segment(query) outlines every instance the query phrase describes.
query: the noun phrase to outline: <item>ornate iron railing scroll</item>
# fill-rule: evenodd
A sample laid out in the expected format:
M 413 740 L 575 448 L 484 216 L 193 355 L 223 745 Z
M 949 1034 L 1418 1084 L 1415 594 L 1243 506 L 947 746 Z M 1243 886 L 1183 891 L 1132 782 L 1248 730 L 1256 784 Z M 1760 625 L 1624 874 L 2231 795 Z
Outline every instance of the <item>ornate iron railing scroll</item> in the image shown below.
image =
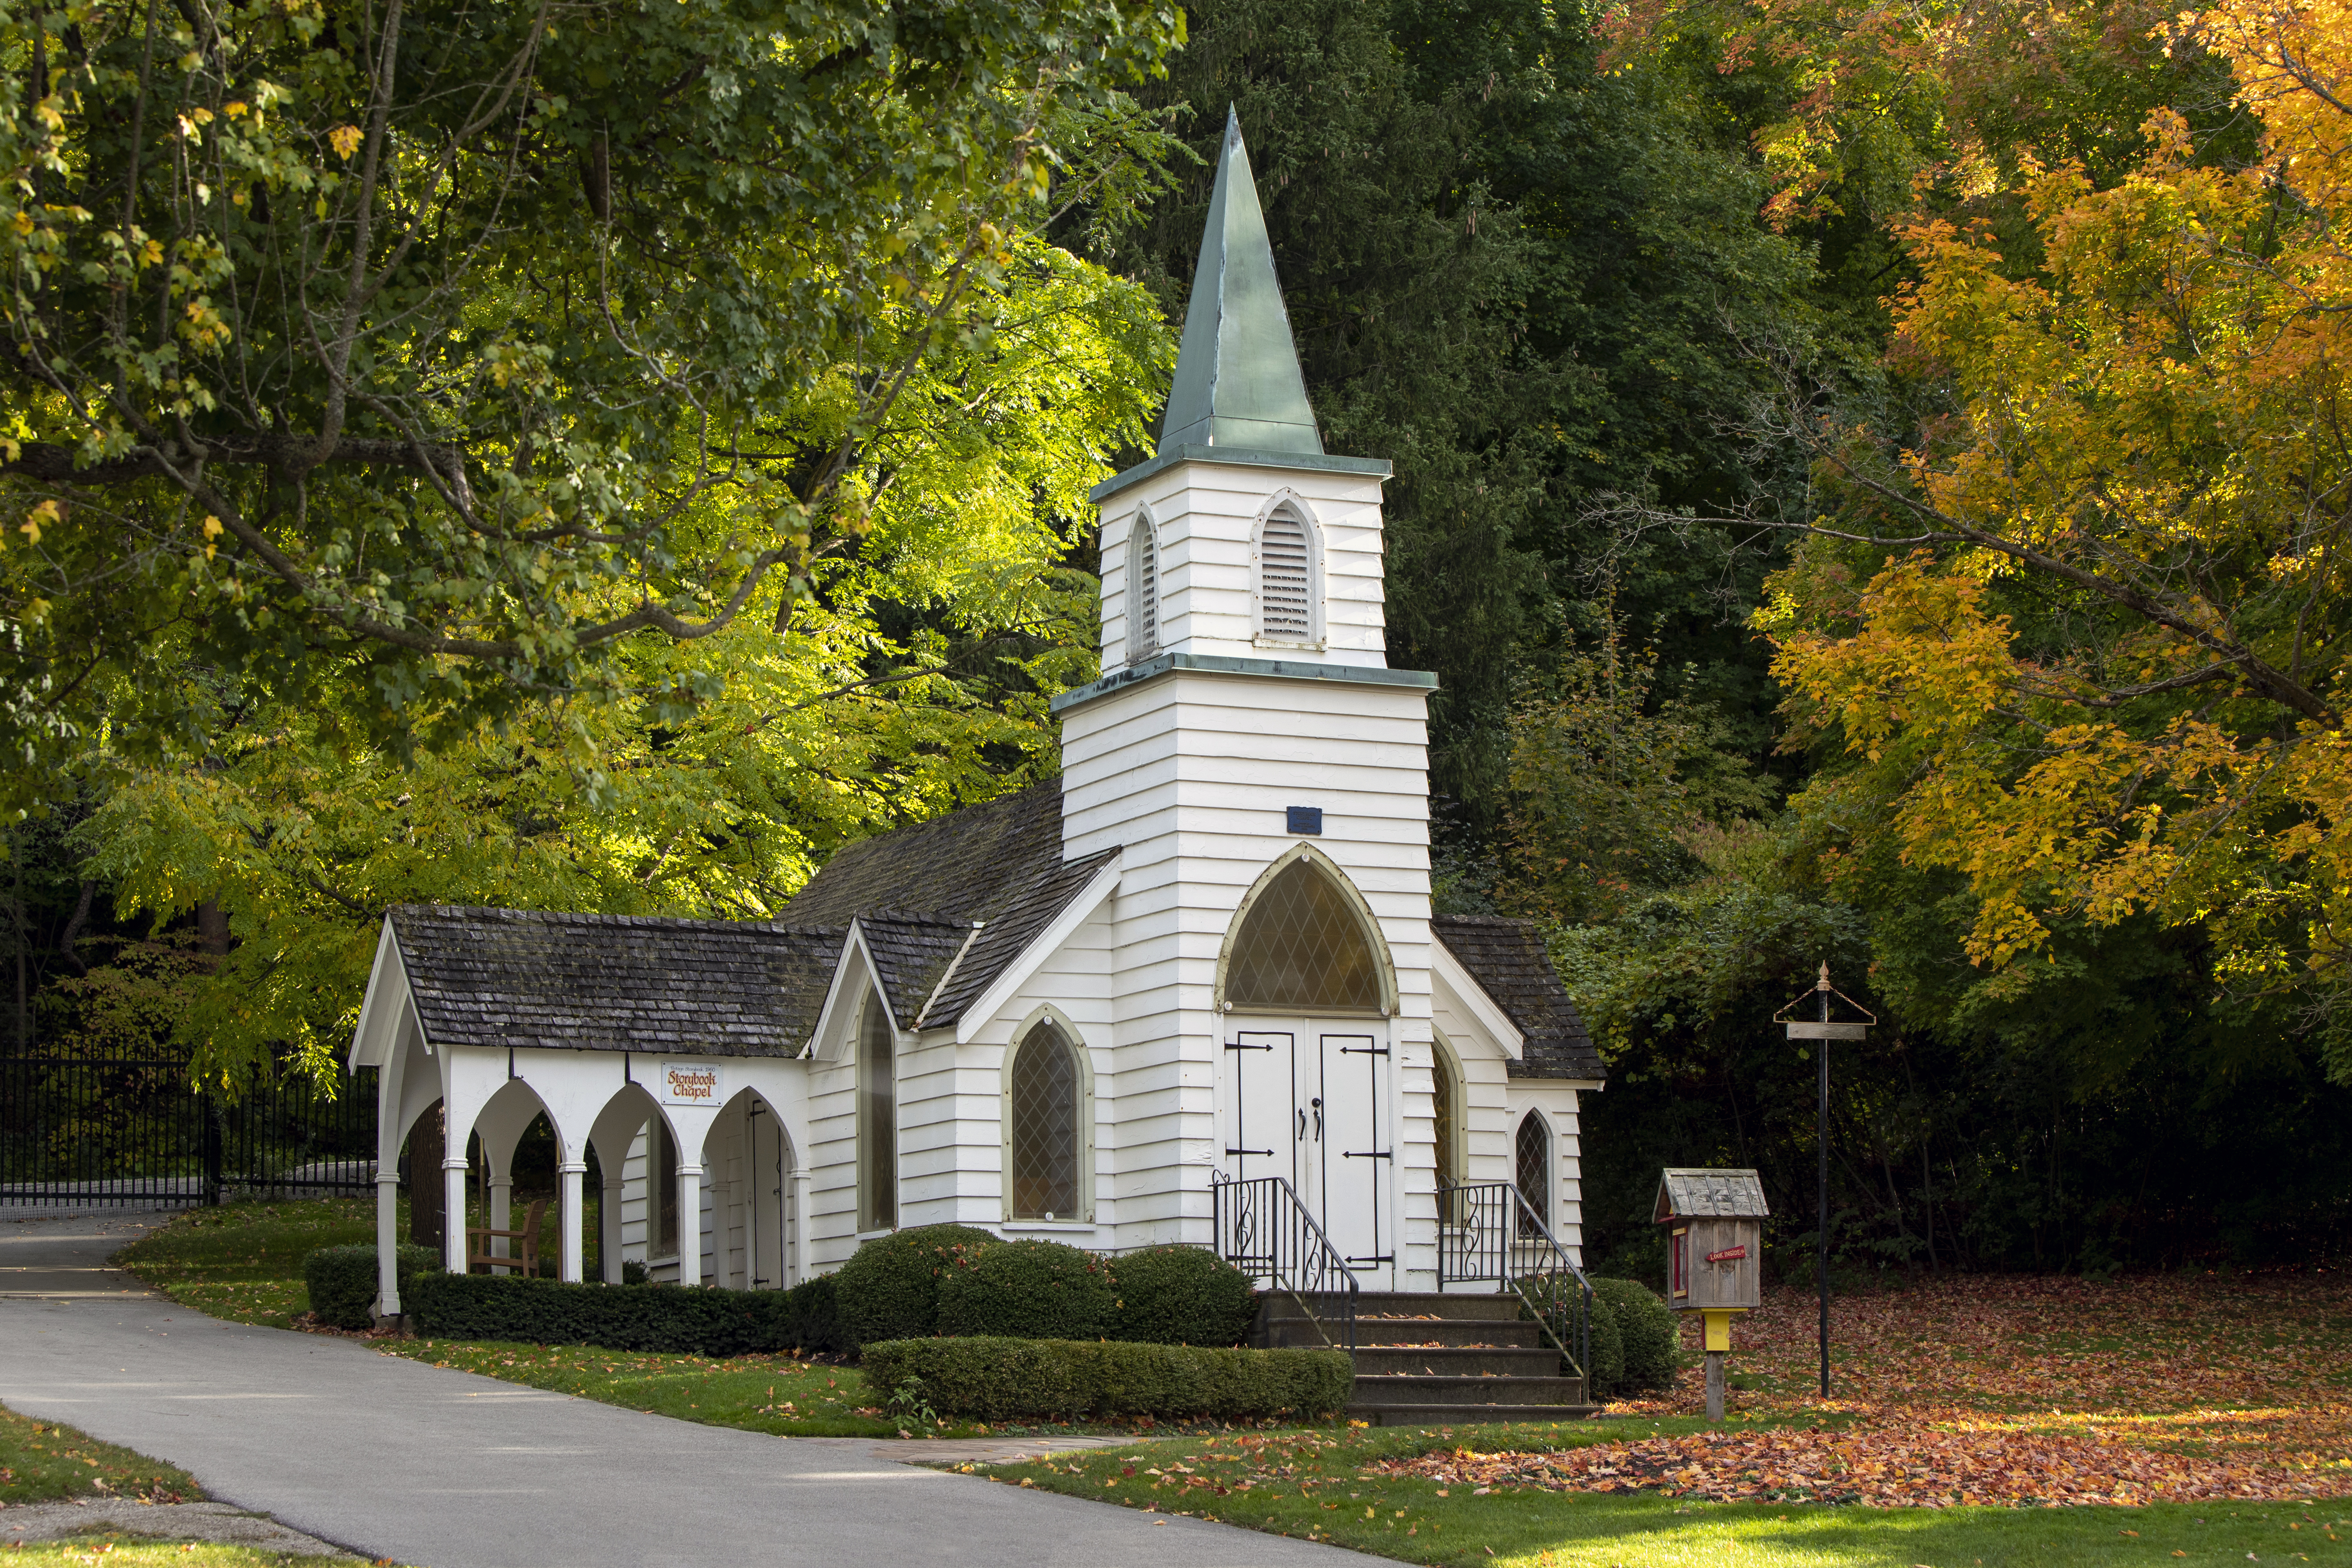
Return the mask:
M 1236 1180 L 1215 1171 L 1212 1178 L 1217 1253 L 1225 1261 L 1289 1294 L 1320 1331 L 1326 1318 L 1334 1319 L 1341 1333 L 1336 1342 L 1326 1332 L 1327 1342 L 1351 1352 L 1355 1348 L 1359 1281 L 1286 1178 L 1270 1176 Z M 1307 1303 L 1310 1296 L 1337 1307 L 1318 1312 Z
M 1439 1284 L 1492 1282 L 1518 1295 L 1535 1314 L 1561 1354 L 1585 1377 L 1590 1398 L 1590 1342 L 1592 1289 L 1589 1279 L 1511 1182 L 1441 1185 L 1439 1189 Z

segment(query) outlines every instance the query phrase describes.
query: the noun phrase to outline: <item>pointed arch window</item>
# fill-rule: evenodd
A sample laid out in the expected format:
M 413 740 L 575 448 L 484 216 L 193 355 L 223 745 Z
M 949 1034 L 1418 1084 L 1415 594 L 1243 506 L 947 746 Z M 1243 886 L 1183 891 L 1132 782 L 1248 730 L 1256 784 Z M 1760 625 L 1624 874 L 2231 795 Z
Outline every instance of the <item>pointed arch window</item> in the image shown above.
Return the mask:
M 1008 1079 L 1007 1124 L 1011 1188 L 1008 1218 L 1015 1220 L 1076 1220 L 1082 1215 L 1083 1075 L 1074 1045 L 1051 1020 L 1040 1020 L 1018 1044 Z
M 1528 1215 L 1547 1227 L 1550 1225 L 1549 1195 L 1551 1184 L 1552 1141 L 1550 1132 L 1539 1111 L 1530 1110 L 1519 1123 L 1515 1141 L 1515 1183 Z M 1534 1227 L 1523 1226 L 1531 1235 Z
M 1287 501 L 1272 511 L 1260 526 L 1256 553 L 1256 581 L 1257 637 L 1263 640 L 1304 643 L 1316 639 L 1315 542 L 1308 521 Z
M 1134 665 L 1152 657 L 1159 651 L 1159 579 L 1155 533 L 1149 511 L 1139 511 L 1131 531 L 1128 555 L 1129 618 L 1128 662 Z
M 868 994 L 861 1022 L 858 1052 L 859 1228 L 865 1232 L 896 1227 L 898 1175 L 895 1089 L 895 1034 L 888 1012 L 878 992 Z
M 1223 999 L 1230 1007 L 1287 1012 L 1385 1012 L 1381 963 L 1358 910 L 1328 874 L 1308 858 L 1292 860 L 1259 890 L 1237 931 L 1227 962 Z

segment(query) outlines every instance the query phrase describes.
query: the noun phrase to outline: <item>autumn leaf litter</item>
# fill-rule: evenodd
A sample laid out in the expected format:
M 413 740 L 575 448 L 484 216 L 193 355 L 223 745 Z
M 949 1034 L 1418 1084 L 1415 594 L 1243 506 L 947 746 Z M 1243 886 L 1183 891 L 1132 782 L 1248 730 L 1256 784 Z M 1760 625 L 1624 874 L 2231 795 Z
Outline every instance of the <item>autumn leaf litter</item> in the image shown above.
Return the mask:
M 2202 1500 L 2295 1501 L 2352 1495 L 2351 1291 L 2332 1274 L 2273 1279 L 2132 1279 L 2104 1285 L 2072 1279 L 1970 1278 L 1836 1301 L 1833 1315 L 1833 1402 L 1818 1400 L 1812 1297 L 1800 1290 L 1776 1290 L 1738 1326 L 1732 1366 L 1758 1386 L 1733 1394 L 1733 1422 L 1713 1430 L 1580 1447 L 1485 1452 L 1467 1447 L 1366 1465 L 1365 1476 L 1413 1477 L 1495 1495 L 1529 1491 L 1642 1492 L 1693 1500 L 1845 1503 L 1879 1507 L 2125 1505 Z M 1612 1416 L 1697 1414 L 1701 1394 L 1692 1371 L 1671 1397 L 1611 1406 Z

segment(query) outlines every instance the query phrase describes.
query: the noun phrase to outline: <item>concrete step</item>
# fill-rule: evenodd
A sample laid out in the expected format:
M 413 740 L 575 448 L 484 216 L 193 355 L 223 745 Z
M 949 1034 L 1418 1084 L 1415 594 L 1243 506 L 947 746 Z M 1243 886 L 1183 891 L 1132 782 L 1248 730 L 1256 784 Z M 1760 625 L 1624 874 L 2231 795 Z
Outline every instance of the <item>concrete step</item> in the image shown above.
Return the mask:
M 1512 1322 L 1495 1320 L 1452 1320 L 1358 1318 L 1354 1342 L 1360 1347 L 1394 1345 L 1486 1346 L 1526 1349 L 1545 1345 L 1542 1326 L 1532 1321 Z M 1265 1309 L 1257 1322 L 1255 1342 L 1265 1346 L 1321 1346 L 1327 1332 L 1338 1343 L 1344 1325 L 1337 1316 L 1318 1321 L 1300 1314 L 1294 1308 L 1286 1311 Z
M 1352 1361 L 1359 1380 L 1374 1376 L 1412 1374 L 1484 1378 L 1556 1377 L 1562 1364 L 1559 1352 L 1548 1347 L 1447 1346 L 1368 1347 L 1360 1342 Z
M 1519 1315 L 1519 1300 L 1516 1295 L 1419 1292 L 1362 1292 L 1355 1299 L 1358 1318 L 1515 1321 Z M 1303 1300 L 1318 1316 L 1342 1311 L 1344 1297 L 1334 1295 L 1307 1295 Z
M 1351 1405 L 1347 1411 L 1348 1417 L 1382 1426 L 1415 1426 L 1449 1427 L 1483 1423 L 1516 1422 L 1519 1423 L 1575 1421 L 1589 1419 L 1599 1414 L 1599 1407 L 1589 1403 L 1519 1405 Z
M 1462 1376 L 1437 1374 L 1358 1374 L 1352 1404 L 1368 1405 L 1478 1406 L 1584 1403 L 1585 1389 L 1582 1378 L 1537 1375 Z
M 1533 1348 L 1545 1344 L 1542 1326 L 1533 1321 L 1508 1322 L 1494 1320 L 1358 1319 L 1356 1342 L 1360 1347 L 1395 1345 L 1489 1346 L 1507 1348 Z

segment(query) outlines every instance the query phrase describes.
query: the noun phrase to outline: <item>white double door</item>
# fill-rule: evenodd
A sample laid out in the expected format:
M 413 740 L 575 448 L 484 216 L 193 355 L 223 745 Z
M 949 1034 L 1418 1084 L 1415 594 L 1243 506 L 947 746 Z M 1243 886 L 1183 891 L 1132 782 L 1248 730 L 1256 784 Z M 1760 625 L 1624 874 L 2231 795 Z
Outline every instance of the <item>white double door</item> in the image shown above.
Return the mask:
M 1393 1262 L 1393 1144 L 1391 1126 L 1391 1057 L 1386 1020 L 1228 1019 L 1225 1038 L 1225 1161 L 1235 1178 L 1286 1177 L 1350 1269 L 1368 1286 L 1380 1283 Z

